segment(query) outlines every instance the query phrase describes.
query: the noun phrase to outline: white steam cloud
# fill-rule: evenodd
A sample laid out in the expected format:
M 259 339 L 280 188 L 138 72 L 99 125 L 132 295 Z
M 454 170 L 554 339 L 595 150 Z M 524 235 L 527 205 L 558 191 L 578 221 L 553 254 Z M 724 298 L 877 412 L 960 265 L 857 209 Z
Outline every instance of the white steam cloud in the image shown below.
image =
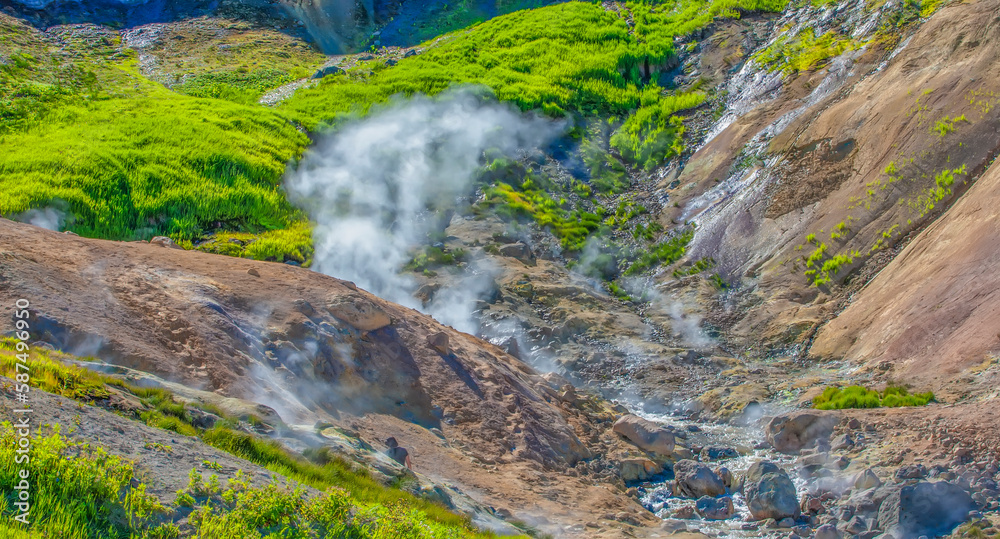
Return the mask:
M 50 230 L 56 231 L 60 231 L 65 224 L 66 218 L 64 213 L 54 208 L 49 207 L 41 209 L 32 209 L 19 216 L 18 220 L 36 226 Z
M 413 247 L 427 244 L 428 234 L 443 229 L 437 210 L 453 209 L 462 198 L 472 194 L 475 174 L 487 149 L 509 155 L 520 149 L 534 149 L 557 137 L 565 125 L 523 114 L 509 107 L 488 101 L 468 90 L 455 90 L 434 98 L 419 96 L 395 102 L 381 110 L 346 125 L 316 143 L 286 180 L 286 188 L 292 201 L 305 210 L 316 224 L 314 270 L 351 281 L 383 298 L 414 308 L 422 308 L 412 295 L 415 285 L 412 279 L 398 272 L 410 259 Z M 473 268 L 471 277 L 437 293 L 437 300 L 422 310 L 460 330 L 476 332 L 470 315 L 473 303 L 491 280 L 488 268 Z

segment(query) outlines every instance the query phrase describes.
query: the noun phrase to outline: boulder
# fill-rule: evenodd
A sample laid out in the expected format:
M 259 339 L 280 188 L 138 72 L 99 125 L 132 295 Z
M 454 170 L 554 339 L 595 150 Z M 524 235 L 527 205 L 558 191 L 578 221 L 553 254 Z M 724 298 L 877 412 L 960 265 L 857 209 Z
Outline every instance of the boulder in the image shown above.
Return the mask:
M 700 457 L 702 461 L 711 461 L 737 458 L 740 454 L 734 449 L 729 447 L 715 446 L 705 446 L 700 453 Z
M 330 314 L 334 317 L 361 331 L 373 331 L 391 325 L 391 320 L 387 313 L 370 300 L 360 296 L 336 295 L 329 300 L 326 307 Z
M 675 476 L 674 491 L 678 496 L 692 498 L 700 498 L 704 496 L 716 497 L 726 494 L 726 488 L 721 478 L 712 471 L 708 466 L 692 460 L 681 460 L 674 464 L 673 471 Z
M 778 451 L 784 453 L 796 453 L 807 447 L 828 442 L 834 427 L 837 423 L 837 418 L 833 413 L 798 412 L 776 416 L 771 419 L 766 426 L 765 433 L 768 443 Z
M 660 456 L 668 456 L 672 454 L 675 444 L 674 434 L 657 424 L 634 415 L 628 414 L 618 419 L 613 426 L 613 431 L 623 436 L 640 448 Z
M 830 524 L 825 524 L 816 529 L 813 539 L 840 539 L 841 536 L 836 527 Z
M 321 79 L 328 75 L 331 75 L 343 72 L 344 70 L 336 66 L 326 66 L 321 68 L 314 73 L 311 78 L 314 79 Z
M 728 468 L 724 467 L 718 467 L 715 471 L 720 478 L 727 489 L 732 489 L 735 482 L 735 478 L 732 472 Z
M 728 496 L 717 498 L 707 496 L 703 496 L 696 501 L 696 510 L 699 516 L 707 520 L 723 520 L 731 518 L 735 512 L 732 499 Z
M 451 353 L 449 345 L 449 338 L 446 332 L 436 332 L 426 337 L 427 342 L 430 347 L 440 354 L 447 355 Z
M 869 468 L 857 474 L 854 480 L 854 488 L 862 491 L 881 486 L 882 482 L 872 469 Z
M 527 263 L 534 261 L 534 256 L 529 246 L 521 242 L 514 243 L 501 246 L 498 251 L 500 255 L 507 257 L 512 257 Z
M 662 472 L 662 466 L 646 458 L 629 458 L 621 461 L 619 465 L 619 474 L 622 479 L 627 482 L 640 481 L 645 481 Z
M 795 487 L 785 471 L 773 463 L 766 461 L 761 461 L 752 465 L 746 474 L 743 487 L 743 492 L 746 499 L 749 511 L 755 520 L 772 519 L 780 521 L 786 518 L 797 518 L 800 513 L 800 506 Z
M 898 539 L 914 539 L 921 536 L 932 537 L 951 533 L 954 528 L 965 521 L 970 511 L 976 510 L 976 504 L 968 493 L 956 484 L 945 482 L 920 482 L 895 489 L 881 504 L 878 514 L 878 528 Z

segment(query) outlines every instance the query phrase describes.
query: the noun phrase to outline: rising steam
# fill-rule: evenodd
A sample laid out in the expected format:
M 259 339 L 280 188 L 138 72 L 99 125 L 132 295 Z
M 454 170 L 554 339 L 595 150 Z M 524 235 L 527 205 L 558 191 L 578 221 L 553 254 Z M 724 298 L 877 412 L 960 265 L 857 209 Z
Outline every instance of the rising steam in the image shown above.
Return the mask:
M 469 90 L 455 90 L 434 98 L 419 96 L 395 102 L 320 139 L 285 182 L 291 200 L 306 211 L 317 226 L 314 231 L 316 250 L 313 268 L 322 273 L 349 280 L 383 298 L 414 308 L 422 308 L 412 296 L 415 286 L 413 280 L 399 271 L 411 258 L 412 248 L 427 244 L 429 233 L 444 229 L 439 216 L 457 205 L 456 201 L 473 194 L 475 175 L 486 150 L 509 155 L 520 149 L 537 148 L 559 134 L 564 126 L 545 119 L 523 115 L 514 109 L 486 100 Z M 489 279 L 489 268 L 470 268 L 474 277 L 438 293 L 438 300 L 422 310 L 463 331 L 476 331 L 470 316 L 472 303 L 486 287 L 482 284 Z

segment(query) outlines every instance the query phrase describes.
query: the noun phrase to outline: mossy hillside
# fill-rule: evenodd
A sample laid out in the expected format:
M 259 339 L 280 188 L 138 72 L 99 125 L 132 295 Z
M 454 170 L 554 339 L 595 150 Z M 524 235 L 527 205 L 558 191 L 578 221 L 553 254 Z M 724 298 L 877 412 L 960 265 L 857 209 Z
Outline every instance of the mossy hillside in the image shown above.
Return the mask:
M 346 491 L 355 505 L 379 512 L 382 505 L 391 513 L 418 515 L 424 520 L 450 529 L 462 537 L 492 537 L 472 530 L 466 518 L 452 513 L 440 506 L 398 489 L 384 486 L 339 456 L 324 451 L 311 461 L 287 451 L 278 442 L 241 430 L 248 424 L 261 423 L 256 417 L 231 417 L 211 406 L 184 404 L 168 391 L 161 388 L 138 387 L 114 377 L 104 375 L 63 361 L 81 359 L 61 353 L 36 348 L 30 350 L 28 362 L 32 369 L 33 387 L 84 403 L 101 406 L 115 391 L 134 397 L 145 407 L 130 414 L 121 410 L 117 413 L 151 426 L 189 436 L 196 436 L 212 446 L 321 491 L 336 488 Z M 17 341 L 3 338 L 0 342 L 0 376 L 13 377 L 16 373 Z M 196 407 L 224 418 L 214 428 L 207 430 L 196 427 L 191 420 L 191 407 Z M 134 530 L 119 530 L 122 534 L 113 537 L 147 537 L 141 534 L 131 534 Z M 59 511 L 74 511 L 73 507 L 65 507 Z M 0 512 L 13 509 L 0 507 Z M 9 473 L 7 469 L 0 469 L 0 473 Z M 8 477 L 0 477 L 0 484 Z

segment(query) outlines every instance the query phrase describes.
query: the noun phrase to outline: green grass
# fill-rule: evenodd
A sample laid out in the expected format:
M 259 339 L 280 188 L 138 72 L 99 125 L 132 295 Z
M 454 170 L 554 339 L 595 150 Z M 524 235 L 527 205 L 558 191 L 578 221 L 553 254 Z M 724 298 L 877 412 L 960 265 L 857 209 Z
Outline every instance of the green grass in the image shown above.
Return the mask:
M 224 487 L 214 474 L 206 480 L 196 469 L 192 469 L 188 486 L 180 490 L 173 504 L 167 504 L 148 493 L 133 463 L 111 454 L 98 445 L 71 441 L 56 429 L 52 433 L 33 437 L 30 461 L 15 465 L 16 436 L 11 422 L 0 423 L 0 458 L 4 458 L 0 473 L 0 518 L 14 529 L 13 537 L 58 537 L 62 539 L 169 539 L 181 535 L 176 522 L 185 514 L 175 509 L 186 507 L 194 510 L 187 519 L 196 536 L 222 539 L 351 537 L 356 539 L 491 537 L 495 535 L 473 531 L 466 520 L 431 504 L 401 497 L 392 500 L 368 502 L 348 490 L 327 484 L 321 494 L 309 495 L 301 485 L 271 483 L 253 488 L 242 471 Z M 32 517 L 29 527 L 10 524 L 14 512 L 13 499 L 21 468 L 28 471 L 32 486 Z M 376 485 L 371 490 L 391 491 Z
M 622 16 L 593 3 L 572 2 L 509 14 L 428 42 L 424 54 L 401 60 L 398 65 L 387 69 L 379 60 L 365 63 L 342 76 L 328 77 L 315 88 L 301 90 L 280 107 L 309 128 L 332 123 L 350 112 L 366 112 L 372 104 L 384 102 L 394 95 L 435 94 L 457 83 L 488 86 L 500 100 L 514 103 L 524 110 L 539 109 L 556 116 L 571 111 L 589 115 L 626 114 L 642 105 L 650 107 L 654 103 L 642 103 L 647 67 L 651 70 L 667 65 L 675 56 L 673 38 L 704 27 L 716 17 L 738 17 L 740 10 L 782 10 L 786 2 L 743 0 L 684 0 L 654 4 L 628 3 L 637 24 L 631 34 Z
M 272 68 L 249 71 L 238 69 L 234 71 L 226 71 L 202 73 L 188 78 L 181 84 L 173 87 L 175 91 L 191 96 L 221 99 L 243 104 L 255 104 L 265 92 L 294 80 L 292 76 L 286 72 L 279 69 Z
M 683 152 L 683 136 L 684 131 L 683 118 L 673 115 L 679 111 L 695 107 L 703 103 L 707 97 L 704 93 L 698 92 L 669 96 L 657 99 L 659 88 L 652 86 L 646 91 L 654 95 L 644 97 L 644 101 L 651 101 L 649 105 L 644 105 L 631 115 L 611 137 L 610 144 L 629 162 L 649 170 L 671 157 L 679 155 Z
M 642 253 L 628 269 L 624 273 L 625 276 L 631 276 L 659 266 L 672 264 L 684 256 L 688 243 L 693 239 L 694 233 L 694 229 L 690 229 L 666 241 L 657 244 L 648 252 Z
M 57 431 L 45 436 L 40 434 L 33 437 L 30 459 L 25 463 L 15 464 L 17 438 L 11 422 L 3 422 L 0 426 L 0 489 L 4 494 L 0 498 L 0 515 L 5 525 L 13 526 L 15 487 L 21 469 L 28 470 L 31 487 L 31 515 L 29 528 L 18 525 L 24 537 L 58 537 L 62 539 L 97 539 L 168 538 L 177 536 L 177 526 L 159 521 L 168 510 L 153 496 L 147 493 L 143 484 L 131 488 L 130 484 L 136 477 L 136 470 L 131 462 L 110 454 L 98 446 L 70 441 Z
M 585 247 L 588 237 L 600 229 L 604 209 L 598 207 L 592 212 L 575 207 L 564 198 L 557 200 L 550 194 L 557 189 L 553 184 L 540 177 L 529 175 L 528 179 L 516 186 L 502 182 L 484 189 L 485 198 L 481 206 L 492 210 L 502 217 L 510 219 L 531 219 L 540 227 L 549 229 L 559 239 L 563 248 L 568 251 L 580 251 Z
M 674 271 L 672 275 L 676 278 L 679 278 L 692 275 L 696 275 L 712 268 L 715 267 L 716 263 L 714 259 L 710 258 L 703 258 L 698 260 L 692 265 L 680 268 Z
M 825 410 L 856 408 L 899 407 L 908 406 L 923 406 L 935 400 L 933 392 L 910 394 L 904 386 L 891 385 L 881 392 L 854 385 L 846 387 L 827 387 L 822 394 L 813 399 L 814 408 Z

